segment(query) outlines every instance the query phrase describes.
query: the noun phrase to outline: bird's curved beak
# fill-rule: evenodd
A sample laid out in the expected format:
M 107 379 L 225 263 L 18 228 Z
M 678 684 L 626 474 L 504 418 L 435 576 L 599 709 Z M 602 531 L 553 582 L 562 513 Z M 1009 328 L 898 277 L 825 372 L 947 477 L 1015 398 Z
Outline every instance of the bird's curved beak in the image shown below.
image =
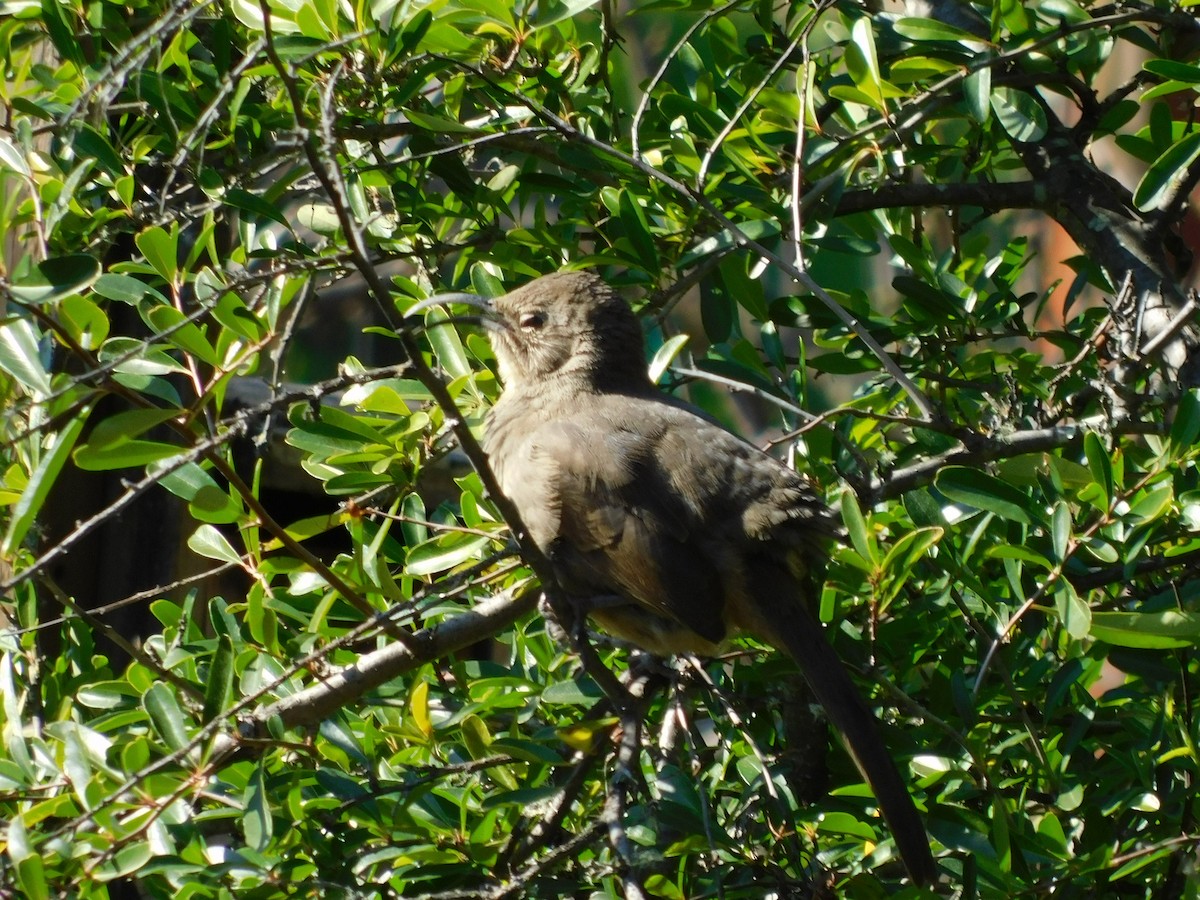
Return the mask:
M 419 324 L 425 327 L 443 324 L 450 324 L 463 322 L 491 328 L 499 327 L 499 319 L 491 300 L 475 294 L 464 292 L 450 292 L 435 295 L 417 303 L 405 313 L 406 324 Z M 415 322 L 415 319 L 431 309 L 447 307 L 452 304 L 463 304 L 479 310 L 479 314 L 450 315 L 440 320 Z

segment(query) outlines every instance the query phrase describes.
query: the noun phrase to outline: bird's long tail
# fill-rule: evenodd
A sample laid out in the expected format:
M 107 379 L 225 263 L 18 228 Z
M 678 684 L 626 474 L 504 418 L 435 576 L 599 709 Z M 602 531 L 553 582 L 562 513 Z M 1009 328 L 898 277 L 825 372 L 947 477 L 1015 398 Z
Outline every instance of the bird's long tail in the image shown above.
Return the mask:
M 771 577 L 773 566 L 763 566 L 752 577 L 754 598 L 770 598 L 771 610 L 758 609 L 759 625 L 755 630 L 794 658 L 856 765 L 872 789 L 910 877 L 919 885 L 935 881 L 937 871 L 924 825 L 898 769 L 882 740 L 877 722 L 815 618 L 798 602 L 785 602 L 782 598 L 796 593 L 795 581 L 789 578 Z M 776 583 L 762 584 L 765 579 Z

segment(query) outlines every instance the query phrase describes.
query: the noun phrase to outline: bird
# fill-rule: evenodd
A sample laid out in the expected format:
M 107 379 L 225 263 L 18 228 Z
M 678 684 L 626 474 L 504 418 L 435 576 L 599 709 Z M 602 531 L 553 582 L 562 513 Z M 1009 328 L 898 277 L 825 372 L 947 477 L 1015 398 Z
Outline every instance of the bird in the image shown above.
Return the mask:
M 617 291 L 593 271 L 575 270 L 547 274 L 495 299 L 462 293 L 435 295 L 409 312 L 461 302 L 476 308 L 492 347 L 504 390 L 487 415 L 482 446 L 499 487 L 515 507 L 529 536 L 548 561 L 559 590 L 606 631 L 656 655 L 716 655 L 739 633 L 757 637 L 792 656 L 874 794 L 912 881 L 923 884 L 935 881 L 937 871 L 924 824 L 866 703 L 808 606 L 837 530 L 828 507 L 801 475 L 685 402 L 659 390 L 650 380 L 639 321 Z

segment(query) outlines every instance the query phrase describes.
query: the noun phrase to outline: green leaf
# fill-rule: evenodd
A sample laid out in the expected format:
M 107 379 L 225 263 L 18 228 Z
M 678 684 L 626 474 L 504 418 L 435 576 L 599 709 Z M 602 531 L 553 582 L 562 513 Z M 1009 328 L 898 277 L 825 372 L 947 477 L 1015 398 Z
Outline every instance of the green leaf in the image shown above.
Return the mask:
M 107 338 L 110 326 L 109 319 L 97 304 L 90 299 L 79 295 L 70 295 L 63 298 L 59 305 L 60 319 L 63 328 L 77 344 L 86 350 L 95 349 Z
M 1047 130 L 1047 122 L 1045 113 L 1038 101 L 1028 92 L 1006 87 L 996 87 L 991 96 L 991 105 L 993 110 L 1004 129 L 1015 140 L 1026 143 L 1038 141 L 1045 137 Z
M 752 219 L 736 224 L 737 235 L 733 234 L 726 230 L 702 240 L 682 256 L 677 264 L 680 269 L 686 268 L 695 264 L 706 257 L 716 254 L 721 255 L 740 244 L 743 239 L 758 242 L 778 234 L 781 230 L 780 223 L 773 219 Z
M 36 851 L 29 844 L 27 829 L 22 815 L 16 815 L 11 820 L 7 829 L 7 854 L 11 860 L 18 863 L 34 855 Z
M 136 468 L 176 456 L 180 453 L 181 447 L 159 442 L 133 439 L 107 448 L 96 448 L 87 443 L 77 448 L 72 459 L 79 468 L 89 471 L 105 471 L 128 468 Z
M 939 471 L 934 482 L 936 488 L 953 501 L 977 509 L 993 513 L 1003 518 L 1025 524 L 1032 524 L 1040 518 L 1033 510 L 1029 497 L 991 475 L 976 469 L 957 466 L 948 466 Z
M 1187 177 L 1189 168 L 1200 156 L 1200 132 L 1192 132 L 1173 144 L 1154 161 L 1143 175 L 1135 189 L 1133 200 L 1139 210 L 1148 211 L 1160 208 L 1167 200 L 1171 199 Z
M 0 553 L 4 558 L 9 559 L 25 537 L 38 515 L 86 423 L 91 410 L 90 406 L 84 405 L 66 421 L 61 430 L 52 436 L 50 446 L 42 448 L 42 456 L 13 509 Z
M 1092 430 L 1085 433 L 1083 443 L 1088 466 L 1092 474 L 1094 482 L 1103 490 L 1105 501 L 1102 508 L 1107 509 L 1111 506 L 1114 489 L 1112 468 L 1108 453 L 1099 437 Z
M 164 423 L 183 415 L 183 410 L 176 408 L 148 408 L 129 410 L 114 414 L 100 420 L 95 426 L 88 438 L 88 444 L 98 449 L 105 449 L 124 442 Z
M 137 841 L 119 849 L 101 868 L 97 876 L 97 880 L 104 881 L 120 878 L 126 878 L 143 869 L 148 862 L 155 856 L 154 852 L 148 841 Z
M 1070 546 L 1072 519 L 1070 507 L 1065 500 L 1059 500 L 1053 508 L 1051 534 L 1052 542 L 1056 559 L 1061 562 L 1067 559 Z
M 29 900 L 48 900 L 50 895 L 45 876 L 44 865 L 40 856 L 29 856 L 22 859 L 17 865 L 17 881 L 21 889 L 20 895 Z
M 60 733 L 63 746 L 63 769 L 72 787 L 74 793 L 81 807 L 86 810 L 91 810 L 93 806 L 88 799 L 88 788 L 92 779 L 93 771 L 80 732 L 81 726 L 71 723 L 72 727 Z
M 1175 81 L 1200 85 L 1200 67 L 1170 59 L 1155 58 L 1148 60 L 1143 64 L 1143 68 L 1147 71 L 1158 76 Z
M 967 102 L 967 106 L 972 116 L 979 125 L 986 125 L 990 118 L 991 108 L 992 82 L 992 70 L 990 66 L 983 66 L 972 73 L 964 79 L 963 86 L 964 97 Z
M 68 295 L 80 292 L 93 284 L 100 278 L 102 269 L 98 260 L 87 254 L 75 254 L 66 256 L 50 258 L 37 264 L 34 274 L 13 283 L 9 289 L 15 299 L 28 304 L 49 304 Z
M 240 504 L 226 491 L 219 487 L 215 480 L 195 462 L 189 462 L 169 472 L 161 471 L 167 467 L 152 464 L 147 468 L 148 474 L 157 475 L 159 484 L 175 495 L 187 501 L 191 515 L 202 522 L 214 524 L 230 524 L 237 521 L 241 513 Z
M 957 41 L 978 44 L 984 41 L 980 36 L 933 18 L 915 17 L 901 17 L 894 22 L 893 27 L 898 35 L 914 41 Z
M 1092 612 L 1089 635 L 1099 641 L 1119 646 L 1141 649 L 1173 649 L 1200 645 L 1200 613 L 1177 610 L 1166 610 L 1159 612 Z
M 402 109 L 403 114 L 413 123 L 426 130 L 439 134 L 474 134 L 478 132 L 477 128 L 465 125 L 458 121 L 447 117 L 419 111 L 412 109 Z
M 426 336 L 439 363 L 451 378 L 456 378 L 470 375 L 472 371 L 470 363 L 460 338 L 454 327 L 438 323 L 446 322 L 450 317 L 449 313 L 438 307 L 433 307 L 426 313 Z
M 879 110 L 884 109 L 883 96 L 883 82 L 876 52 L 871 20 L 866 17 L 859 17 L 853 24 L 851 30 L 851 41 L 846 47 L 845 55 L 847 70 L 855 84 L 869 99 L 870 105 Z
M 233 291 L 222 294 L 211 313 L 218 323 L 245 340 L 253 342 L 261 339 L 266 330 L 262 322 L 242 301 Z M 201 281 L 199 276 L 197 282 Z
M 229 635 L 221 634 L 218 638 L 217 647 L 212 660 L 205 688 L 205 697 L 203 711 L 203 721 L 208 722 L 213 720 L 229 707 L 234 679 L 234 655 L 232 641 Z
M 423 9 L 414 16 L 405 26 L 399 36 L 399 49 L 406 54 L 413 52 L 429 29 L 433 19 L 432 13 L 427 9 Z
M 226 204 L 248 214 L 253 218 L 263 218 L 277 223 L 290 230 L 290 224 L 277 207 L 269 201 L 264 198 L 240 188 L 229 188 L 224 194 L 222 198 Z
M 309 203 L 297 207 L 295 215 L 300 225 L 322 235 L 334 235 L 341 229 L 341 221 L 336 209 L 332 204 L 320 203 Z
M 620 192 L 619 215 L 625 235 L 629 238 L 639 262 L 648 272 L 657 272 L 660 267 L 658 251 L 642 208 L 635 197 L 626 189 Z
M 0 166 L 26 178 L 31 177 L 31 171 L 23 151 L 18 149 L 11 141 L 0 135 Z
M 887 576 L 886 587 L 878 594 L 878 604 L 880 613 L 885 612 L 907 582 L 917 561 L 929 551 L 943 536 L 944 531 L 941 527 L 917 528 L 903 535 L 887 553 L 880 568 Z
M 1065 23 L 1080 23 L 1090 21 L 1091 17 L 1088 11 L 1072 0 L 1041 0 L 1037 5 L 1042 16 L 1053 21 L 1055 25 L 1061 25 Z
M 1027 547 L 1009 544 L 999 544 L 989 548 L 986 552 L 987 558 L 1009 559 L 1032 563 L 1047 571 L 1054 569 L 1052 563 L 1043 555 Z
M 916 561 L 940 540 L 944 532 L 939 526 L 929 528 L 919 528 L 905 534 L 890 548 L 882 563 L 881 569 L 894 575 L 908 575 Z
M 47 395 L 53 391 L 49 376 L 42 362 L 39 346 L 40 337 L 32 324 L 26 319 L 11 319 L 0 324 L 0 368 L 12 376 L 22 385 L 38 394 Z
M 1181 396 L 1175 410 L 1170 432 L 1170 443 L 1176 453 L 1184 453 L 1194 448 L 1200 437 L 1200 388 L 1189 388 Z
M 410 549 L 406 557 L 405 570 L 411 576 L 422 576 L 445 571 L 477 557 L 483 549 L 493 542 L 492 538 L 458 532 L 448 532 Z
M 113 337 L 105 342 L 98 353 L 101 362 L 115 365 L 115 372 L 135 376 L 150 376 L 180 374 L 186 374 L 186 369 L 162 349 L 150 346 L 145 341 L 124 337 Z M 116 359 L 123 359 L 121 363 L 115 363 Z
M 264 763 L 260 761 L 255 767 L 254 772 L 243 794 L 243 803 L 242 826 L 247 846 L 261 854 L 269 847 L 273 832 L 273 820 L 265 780 Z
M 462 737 L 467 750 L 472 759 L 483 759 L 491 754 L 490 746 L 492 739 L 486 725 L 478 715 L 469 715 L 461 722 Z
M 210 366 L 219 367 L 221 362 L 219 354 L 208 342 L 200 328 L 193 322 L 189 322 L 184 314 L 173 307 L 163 304 L 150 309 L 146 314 L 147 320 L 168 342 Z
M 136 245 L 152 268 L 169 284 L 174 283 L 178 270 L 178 227 L 173 228 L 171 234 L 157 225 L 147 229 L 135 237 Z
M 860 88 L 845 84 L 835 84 L 827 90 L 830 97 L 847 103 L 858 104 L 883 113 L 883 101 L 867 91 Z
M 927 488 L 922 488 L 907 492 L 903 498 L 903 504 L 914 524 L 920 528 L 941 527 L 944 523 L 940 505 Z
M 1128 516 L 1137 524 L 1148 524 L 1159 519 L 1168 511 L 1174 498 L 1174 488 L 1170 482 L 1160 485 L 1149 490 L 1134 502 L 1129 511 Z
M 545 0 L 540 0 L 536 7 L 537 13 L 535 24 L 535 30 L 547 27 L 572 18 L 597 4 L 600 0 Z
M 117 176 L 125 173 L 125 164 L 108 139 L 88 123 L 79 125 L 73 141 L 74 148 L 78 157 L 95 159 L 98 166 L 110 175 Z
M 873 828 L 858 817 L 850 813 L 837 811 L 830 811 L 822 814 L 818 828 L 820 833 L 852 838 L 873 843 L 878 840 L 878 836 Z
M 165 682 L 154 681 L 143 696 L 143 707 L 149 716 L 157 733 L 171 751 L 177 751 L 189 745 L 184 715 L 172 690 Z
M 658 383 L 667 370 L 677 357 L 689 340 L 689 334 L 677 334 L 666 340 L 663 344 L 655 353 L 649 367 L 650 380 L 654 383 Z
M 540 696 L 540 700 L 545 703 L 573 706 L 580 706 L 592 704 L 604 696 L 600 687 L 593 681 L 585 676 L 581 676 L 577 679 L 555 682 L 545 687 Z
M 701 320 L 705 335 L 711 345 L 719 345 L 728 341 L 733 328 L 735 309 L 725 298 L 715 291 L 702 291 L 701 296 Z
M 960 71 L 962 67 L 947 59 L 942 59 L 929 56 L 912 55 L 893 61 L 888 70 L 889 80 L 895 85 L 911 85 Z
M 86 470 L 97 471 L 142 466 L 178 455 L 182 447 L 157 441 L 140 440 L 137 436 L 182 414 L 179 409 L 155 408 L 125 411 L 101 420 L 74 454 L 75 465 Z
M 875 568 L 878 564 L 878 553 L 875 540 L 870 534 L 867 523 L 858 505 L 856 496 L 851 489 L 847 488 L 842 491 L 840 499 L 841 514 L 853 547 L 861 558 Z
M 203 524 L 189 538 L 187 542 L 189 548 L 202 556 L 224 562 L 240 564 L 241 560 L 240 556 L 225 537 L 213 526 L 213 525 Z
M 1055 600 L 1055 608 L 1060 620 L 1067 632 L 1072 638 L 1081 639 L 1087 636 L 1091 627 L 1092 615 L 1090 607 L 1078 594 L 1070 583 L 1061 577 L 1055 582 L 1053 592 Z

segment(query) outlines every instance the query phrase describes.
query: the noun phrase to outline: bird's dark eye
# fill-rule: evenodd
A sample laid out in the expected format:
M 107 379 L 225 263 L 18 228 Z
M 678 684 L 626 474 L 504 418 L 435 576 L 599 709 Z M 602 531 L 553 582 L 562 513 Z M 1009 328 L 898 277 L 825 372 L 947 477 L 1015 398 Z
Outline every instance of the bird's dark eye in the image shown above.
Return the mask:
M 523 313 L 519 320 L 519 324 L 522 329 L 538 330 L 545 324 L 546 318 L 545 314 L 541 312 Z

